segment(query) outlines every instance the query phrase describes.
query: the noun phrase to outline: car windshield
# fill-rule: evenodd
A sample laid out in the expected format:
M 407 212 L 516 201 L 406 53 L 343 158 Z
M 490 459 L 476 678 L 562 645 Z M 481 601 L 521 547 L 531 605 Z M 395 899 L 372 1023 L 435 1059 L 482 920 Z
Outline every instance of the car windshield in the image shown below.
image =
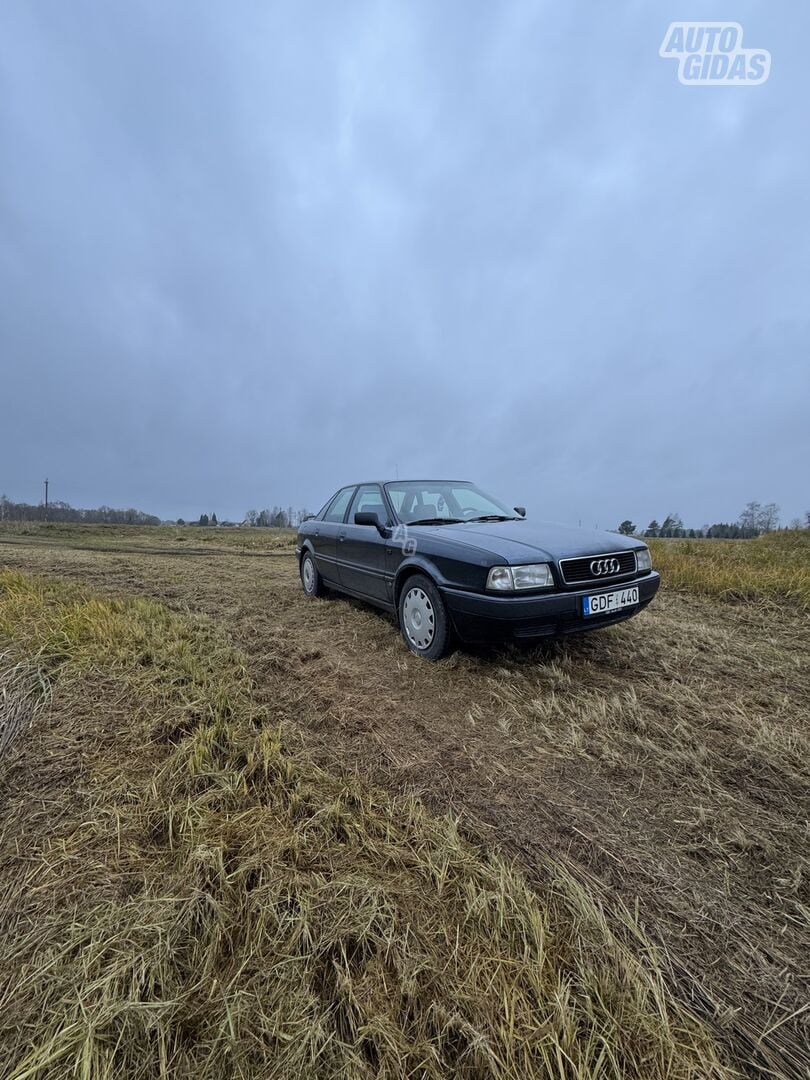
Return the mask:
M 442 524 L 480 520 L 500 520 L 514 518 L 515 513 L 499 501 L 470 483 L 447 481 L 397 481 L 385 485 L 388 495 L 400 522 L 407 524 L 423 523 Z

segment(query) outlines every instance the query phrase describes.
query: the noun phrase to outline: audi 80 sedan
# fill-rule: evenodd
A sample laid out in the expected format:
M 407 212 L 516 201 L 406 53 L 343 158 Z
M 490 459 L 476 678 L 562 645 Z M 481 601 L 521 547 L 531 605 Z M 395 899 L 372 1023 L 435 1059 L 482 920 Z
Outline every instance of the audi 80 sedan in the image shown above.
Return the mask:
M 410 481 L 390 480 L 352 484 L 338 490 L 319 513 L 299 527 L 296 550 L 304 593 L 313 598 L 333 589 L 385 609 L 397 617 L 404 641 L 413 653 L 433 661 L 447 655 L 456 639 L 469 643 L 541 638 L 596 630 L 634 616 L 651 602 L 661 580 L 652 568 L 649 547 L 634 537 L 529 521 L 522 507 L 511 508 L 467 481 L 437 480 Z

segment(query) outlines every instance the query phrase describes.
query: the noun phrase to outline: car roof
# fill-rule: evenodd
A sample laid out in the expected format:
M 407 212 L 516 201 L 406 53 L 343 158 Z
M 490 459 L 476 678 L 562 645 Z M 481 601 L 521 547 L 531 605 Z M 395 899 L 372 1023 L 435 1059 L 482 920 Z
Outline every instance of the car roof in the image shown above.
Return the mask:
M 440 484 L 444 483 L 461 484 L 469 484 L 473 481 L 466 480 L 438 478 L 418 479 L 401 479 L 390 478 L 386 479 L 377 479 L 358 481 L 343 485 L 340 490 L 350 487 L 372 484 L 386 485 L 387 484 Z

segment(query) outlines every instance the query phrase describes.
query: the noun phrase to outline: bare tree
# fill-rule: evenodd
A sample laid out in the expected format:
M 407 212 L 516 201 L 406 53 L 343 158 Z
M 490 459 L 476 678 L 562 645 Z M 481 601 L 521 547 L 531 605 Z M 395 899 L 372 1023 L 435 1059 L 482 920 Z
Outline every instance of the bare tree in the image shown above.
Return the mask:
M 739 518 L 738 524 L 745 534 L 754 536 L 764 532 L 772 531 L 778 527 L 780 510 L 776 503 L 770 503 L 763 505 L 755 501 L 748 503 Z
M 761 531 L 765 532 L 775 530 L 779 524 L 780 508 L 774 503 L 769 503 L 762 507 L 759 524 Z
M 740 515 L 738 523 L 742 529 L 748 529 L 753 532 L 758 530 L 762 508 L 759 502 L 753 501 L 748 503 L 743 511 Z

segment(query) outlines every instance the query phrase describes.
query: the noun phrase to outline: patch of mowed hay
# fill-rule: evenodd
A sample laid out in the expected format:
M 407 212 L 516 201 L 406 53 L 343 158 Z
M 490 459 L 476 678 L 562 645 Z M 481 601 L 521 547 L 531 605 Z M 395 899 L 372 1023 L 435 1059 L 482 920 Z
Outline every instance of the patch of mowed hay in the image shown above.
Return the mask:
M 41 701 L 47 698 L 48 686 L 42 679 L 38 666 L 30 661 L 17 661 L 9 654 L 0 652 L 0 761 L 15 739 L 25 732 L 33 721 L 37 706 Z
M 0 872 L 5 887 L 0 902 L 0 1075 L 9 1078 L 95 1078 L 324 1076 L 705 1078 L 727 1076 L 707 1031 L 669 995 L 654 950 L 629 918 L 625 941 L 610 931 L 597 904 L 563 871 L 550 865 L 543 895 L 531 891 L 514 868 L 462 838 L 452 820 L 430 816 L 413 800 L 397 800 L 328 774 L 285 753 L 269 716 L 257 705 L 243 660 L 210 622 L 178 615 L 145 599 L 103 600 L 62 584 L 0 573 L 0 642 L 37 666 L 54 695 L 26 739 L 18 738 L 0 765 Z

